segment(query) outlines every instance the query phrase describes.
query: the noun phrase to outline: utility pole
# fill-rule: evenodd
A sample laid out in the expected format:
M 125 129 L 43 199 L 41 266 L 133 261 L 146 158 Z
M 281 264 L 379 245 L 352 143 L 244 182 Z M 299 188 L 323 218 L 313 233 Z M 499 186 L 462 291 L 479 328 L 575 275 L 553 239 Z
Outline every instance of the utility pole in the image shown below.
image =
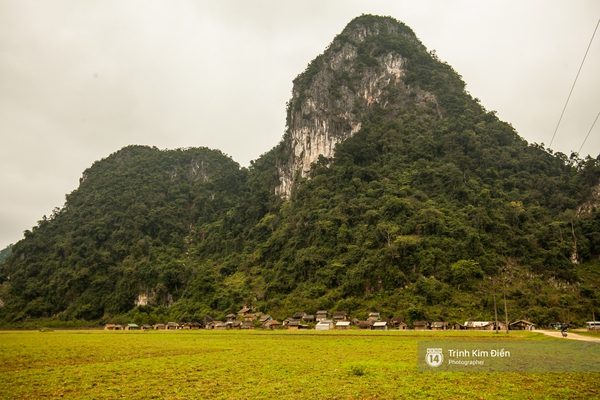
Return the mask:
M 493 277 L 490 277 L 491 281 L 492 281 L 493 293 L 494 310 L 495 314 L 495 333 L 498 334 L 499 332 L 498 320 L 497 305 L 496 301 L 495 284 Z
M 507 335 L 509 330 L 508 317 L 507 310 L 506 291 L 506 281 L 505 283 L 506 278 L 503 270 L 503 289 L 504 305 L 505 317 L 506 331 Z

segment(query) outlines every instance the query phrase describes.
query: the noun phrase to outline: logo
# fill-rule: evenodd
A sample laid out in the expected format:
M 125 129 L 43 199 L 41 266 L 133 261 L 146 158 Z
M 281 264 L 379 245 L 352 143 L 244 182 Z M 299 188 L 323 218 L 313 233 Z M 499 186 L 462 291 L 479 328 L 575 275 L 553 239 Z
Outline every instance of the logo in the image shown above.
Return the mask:
M 425 358 L 426 358 L 426 362 L 429 366 L 434 367 L 439 367 L 443 362 L 444 357 L 443 356 L 443 349 L 441 348 L 427 348 L 427 352 Z

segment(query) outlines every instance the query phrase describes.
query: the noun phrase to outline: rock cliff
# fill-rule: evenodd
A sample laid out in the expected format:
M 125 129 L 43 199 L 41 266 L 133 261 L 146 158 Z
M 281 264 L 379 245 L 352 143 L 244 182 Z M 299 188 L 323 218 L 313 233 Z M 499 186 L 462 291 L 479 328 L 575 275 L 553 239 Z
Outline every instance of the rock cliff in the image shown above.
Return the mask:
M 284 198 L 289 199 L 295 181 L 300 177 L 306 177 L 319 156 L 333 157 L 336 145 L 359 131 L 365 117 L 378 108 L 397 114 L 411 110 L 429 108 L 438 118 L 442 115 L 435 95 L 419 88 L 417 84 L 406 82 L 410 56 L 416 52 L 430 56 L 409 27 L 393 19 L 368 16 L 361 16 L 352 21 L 334 40 L 322 55 L 317 57 L 293 82 L 292 98 L 288 104 L 287 117 L 287 131 L 281 144 L 284 150 L 277 166 L 279 184 L 275 188 L 275 192 Z

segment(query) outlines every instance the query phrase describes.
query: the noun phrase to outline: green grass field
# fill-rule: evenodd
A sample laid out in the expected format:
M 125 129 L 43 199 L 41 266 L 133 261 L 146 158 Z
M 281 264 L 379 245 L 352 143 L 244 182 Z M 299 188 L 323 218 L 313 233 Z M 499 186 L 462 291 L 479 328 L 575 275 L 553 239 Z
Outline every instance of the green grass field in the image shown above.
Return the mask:
M 247 399 L 371 399 L 404 398 L 505 398 L 509 399 L 546 398 L 568 399 L 579 398 L 597 398 L 600 394 L 600 373 L 422 373 L 417 371 L 417 345 L 419 340 L 524 340 L 556 340 L 534 333 L 513 331 L 509 335 L 486 332 L 380 332 L 348 331 L 326 332 L 304 331 L 247 332 L 241 331 L 183 331 L 124 332 L 86 331 L 0 331 L 0 399 L 45 398 L 100 398 Z

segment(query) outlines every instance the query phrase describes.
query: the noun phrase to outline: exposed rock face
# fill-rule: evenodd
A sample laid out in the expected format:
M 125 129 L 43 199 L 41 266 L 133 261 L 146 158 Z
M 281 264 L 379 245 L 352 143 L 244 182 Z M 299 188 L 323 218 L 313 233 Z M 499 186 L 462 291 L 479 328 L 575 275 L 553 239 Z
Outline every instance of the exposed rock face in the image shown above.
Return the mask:
M 596 210 L 600 208 L 600 183 L 592 188 L 592 192 L 585 202 L 578 207 L 576 211 L 576 216 L 579 217 L 583 216 L 587 216 L 591 214 Z
M 384 35 L 406 41 L 421 51 L 426 51 L 409 28 L 394 20 L 379 18 L 375 21 L 367 16 L 358 18 L 349 24 L 336 38 L 325 52 L 314 60 L 305 71 L 294 80 L 292 98 L 288 105 L 288 121 L 287 132 L 283 142 L 285 156 L 277 161 L 279 184 L 275 189 L 276 193 L 288 200 L 297 177 L 307 177 L 311 167 L 321 155 L 328 159 L 334 156 L 335 145 L 352 136 L 361 129 L 363 117 L 377 107 L 402 109 L 410 103 L 415 106 L 433 106 L 438 116 L 441 117 L 435 96 L 414 86 L 408 85 L 403 81 L 407 70 L 407 58 L 395 51 L 382 48 L 368 39 L 378 35 Z
M 134 301 L 135 306 L 144 306 L 148 304 L 149 297 L 148 294 L 140 294 Z

